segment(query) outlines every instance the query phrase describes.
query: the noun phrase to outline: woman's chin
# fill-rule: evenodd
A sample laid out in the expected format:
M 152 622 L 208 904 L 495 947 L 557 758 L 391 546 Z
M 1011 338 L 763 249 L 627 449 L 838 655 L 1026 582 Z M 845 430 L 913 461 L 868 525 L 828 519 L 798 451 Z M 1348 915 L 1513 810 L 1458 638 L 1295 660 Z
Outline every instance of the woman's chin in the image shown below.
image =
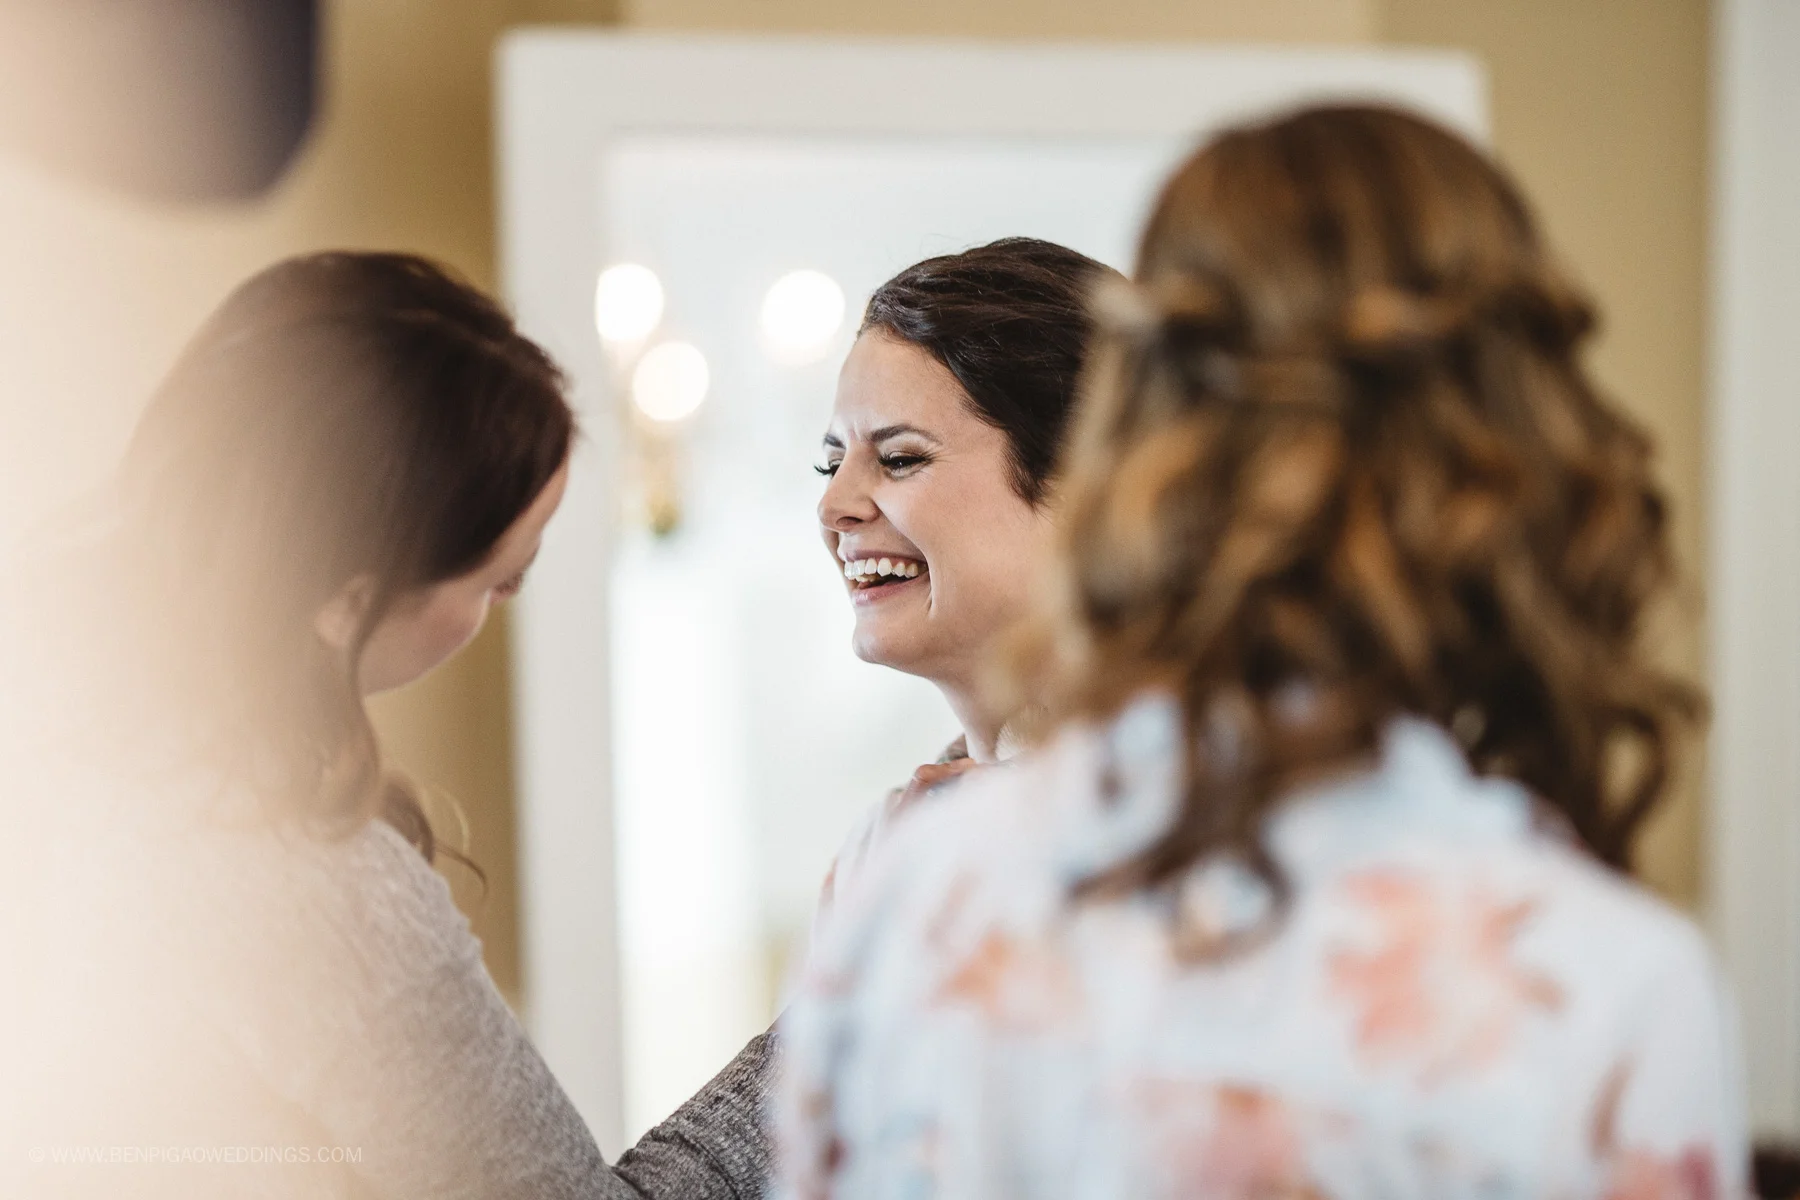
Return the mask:
M 896 622 L 867 618 L 860 615 L 852 640 L 852 652 L 864 662 L 909 673 L 917 673 L 909 668 L 919 660 L 914 638 L 907 637 L 905 631 L 895 628 Z
M 917 661 L 929 631 L 925 627 L 929 605 L 923 602 L 930 594 L 928 579 L 922 577 L 865 588 L 852 588 L 849 594 L 856 620 L 852 646 L 854 653 L 864 661 L 911 673 L 908 666 Z

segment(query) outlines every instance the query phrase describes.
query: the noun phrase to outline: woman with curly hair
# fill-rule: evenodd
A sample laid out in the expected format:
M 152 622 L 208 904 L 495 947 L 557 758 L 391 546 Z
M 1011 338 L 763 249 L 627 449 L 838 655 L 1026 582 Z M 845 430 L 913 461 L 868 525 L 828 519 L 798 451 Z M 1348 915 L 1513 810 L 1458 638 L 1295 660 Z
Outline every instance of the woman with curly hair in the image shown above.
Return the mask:
M 1666 791 L 1677 741 L 1702 707 L 1696 692 L 1655 668 L 1639 643 L 1643 617 L 1671 576 L 1664 507 L 1645 434 L 1597 392 L 1579 361 L 1592 310 L 1553 264 L 1523 198 L 1491 161 L 1450 132 L 1396 110 L 1325 106 L 1225 132 L 1168 182 L 1145 231 L 1133 283 L 1102 291 L 1101 328 L 1056 497 L 1060 568 L 1009 662 L 1010 707 L 1047 713 L 1043 746 L 1021 765 L 959 783 L 954 804 L 923 802 L 898 821 L 824 931 L 785 1031 L 792 1066 L 780 1126 L 786 1185 L 802 1196 L 1726 1196 L 1741 1187 L 1745 1154 L 1733 1055 L 1715 974 L 1696 928 L 1629 879 L 1631 837 Z

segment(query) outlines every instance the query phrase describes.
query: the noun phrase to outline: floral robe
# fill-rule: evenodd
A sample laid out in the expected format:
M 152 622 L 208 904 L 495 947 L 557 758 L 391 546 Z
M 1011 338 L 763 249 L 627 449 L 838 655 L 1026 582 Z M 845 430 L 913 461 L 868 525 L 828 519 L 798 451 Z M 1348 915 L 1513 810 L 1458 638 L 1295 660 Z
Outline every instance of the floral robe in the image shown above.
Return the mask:
M 1474 777 L 1450 736 L 1423 721 L 1396 720 L 1372 769 L 1284 800 L 1266 837 L 1292 891 L 1280 913 L 1258 877 L 1223 862 L 1200 865 L 1171 887 L 1110 900 L 1071 898 L 1072 885 L 1145 845 L 1167 826 L 1178 802 L 1180 717 L 1172 701 L 1143 699 L 1105 730 L 1073 730 L 1035 757 L 961 782 L 950 799 L 917 805 L 885 833 L 851 887 L 840 887 L 782 1028 L 788 1060 L 778 1102 L 779 1194 L 795 1198 L 1381 1198 L 1605 1197 L 1611 1200 L 1709 1200 L 1742 1192 L 1747 1153 L 1729 1011 L 1701 937 L 1688 920 L 1533 821 L 1531 798 L 1513 783 Z M 1270 933 L 1223 959 L 1182 949 L 1193 931 Z

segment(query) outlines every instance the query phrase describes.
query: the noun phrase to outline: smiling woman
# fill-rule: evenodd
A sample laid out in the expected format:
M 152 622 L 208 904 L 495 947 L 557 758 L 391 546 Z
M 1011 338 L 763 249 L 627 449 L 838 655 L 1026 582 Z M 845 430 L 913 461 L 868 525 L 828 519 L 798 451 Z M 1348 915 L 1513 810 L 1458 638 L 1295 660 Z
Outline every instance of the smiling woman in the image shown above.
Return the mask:
M 820 895 L 821 914 L 834 906 L 895 815 L 934 786 L 1008 756 L 1008 711 L 994 706 L 987 673 L 997 644 L 1027 614 L 1056 533 L 1053 479 L 1093 323 L 1088 300 L 1096 284 L 1118 273 L 1074 250 L 1038 239 L 1010 238 L 912 265 L 876 290 L 842 372 L 819 472 L 830 480 L 817 508 L 825 545 L 842 568 L 855 616 L 852 650 L 862 659 L 927 679 L 937 686 L 963 729 L 963 736 L 866 814 L 839 849 Z
M 943 690 L 982 759 L 992 759 L 999 722 L 981 709 L 977 684 L 983 648 L 1022 611 L 1037 565 L 1048 549 L 1051 526 L 1048 508 L 1025 500 L 1010 478 L 1007 434 L 981 419 L 953 374 L 927 351 L 876 328 L 859 339 L 844 368 L 826 454 L 831 479 L 819 507 L 827 544 L 845 568 L 857 620 L 852 645 L 860 658 L 929 678 Z
M 862 330 L 844 365 L 820 471 L 830 479 L 818 508 L 825 544 L 842 566 L 857 619 L 852 644 L 858 657 L 931 680 L 942 692 L 965 730 L 967 757 L 980 764 L 996 760 L 1007 713 L 993 711 L 983 698 L 982 676 L 994 640 L 1024 614 L 1054 531 L 1051 483 L 1090 326 L 1087 295 L 1109 268 L 1071 249 L 1035 239 L 1013 238 L 912 265 L 878 289 L 869 302 Z

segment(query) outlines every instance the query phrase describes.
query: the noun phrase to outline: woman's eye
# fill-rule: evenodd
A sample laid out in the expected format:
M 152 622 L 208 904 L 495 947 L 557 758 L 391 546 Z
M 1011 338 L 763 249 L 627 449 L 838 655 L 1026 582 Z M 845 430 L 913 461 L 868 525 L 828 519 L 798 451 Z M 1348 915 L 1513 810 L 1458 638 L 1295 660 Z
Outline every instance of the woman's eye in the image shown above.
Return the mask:
M 878 461 L 882 469 L 892 474 L 905 472 L 929 461 L 928 456 L 907 454 L 894 454 L 879 457 Z M 813 466 L 814 472 L 828 478 L 836 475 L 842 464 L 841 460 Z

